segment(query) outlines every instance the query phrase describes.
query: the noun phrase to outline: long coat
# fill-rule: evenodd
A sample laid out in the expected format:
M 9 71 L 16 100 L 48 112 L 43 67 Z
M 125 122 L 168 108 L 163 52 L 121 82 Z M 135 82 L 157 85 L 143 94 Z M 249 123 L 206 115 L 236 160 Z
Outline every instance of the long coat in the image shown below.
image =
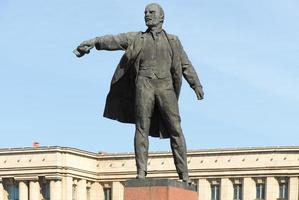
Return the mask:
M 107 96 L 105 108 L 103 116 L 124 123 L 135 123 L 135 83 L 139 68 L 139 54 L 143 47 L 144 36 L 145 32 L 137 32 L 133 33 L 129 33 L 121 34 L 114 36 L 109 35 L 97 38 L 96 48 L 99 50 L 125 50 L 125 53 L 122 57 L 116 69 L 112 79 L 109 92 Z M 169 42 L 172 52 L 172 60 L 171 73 L 173 81 L 173 87 L 178 100 L 182 82 L 182 74 L 193 89 L 196 87 L 201 87 L 201 85 L 197 75 L 182 46 L 177 36 L 168 34 L 163 30 Z M 164 138 L 168 138 L 169 134 L 163 124 L 159 111 L 155 109 L 154 113 L 151 119 L 150 132 L 150 136 Z

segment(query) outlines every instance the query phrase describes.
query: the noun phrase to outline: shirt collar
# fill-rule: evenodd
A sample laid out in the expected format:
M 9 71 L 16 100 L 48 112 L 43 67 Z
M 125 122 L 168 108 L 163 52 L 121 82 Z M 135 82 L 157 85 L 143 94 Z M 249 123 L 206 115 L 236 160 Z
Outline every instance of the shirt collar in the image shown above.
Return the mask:
M 162 28 L 157 29 L 153 31 L 148 28 L 146 32 L 148 33 L 152 33 L 150 34 L 153 36 L 154 40 L 163 30 Z

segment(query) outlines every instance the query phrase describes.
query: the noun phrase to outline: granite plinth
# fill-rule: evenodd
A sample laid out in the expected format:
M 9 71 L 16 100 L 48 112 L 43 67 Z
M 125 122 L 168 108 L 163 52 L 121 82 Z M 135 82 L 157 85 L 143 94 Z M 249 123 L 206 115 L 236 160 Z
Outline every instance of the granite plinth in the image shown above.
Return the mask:
M 167 179 L 133 179 L 125 182 L 124 200 L 197 200 L 197 190 L 196 185 L 192 184 L 188 184 L 180 181 Z

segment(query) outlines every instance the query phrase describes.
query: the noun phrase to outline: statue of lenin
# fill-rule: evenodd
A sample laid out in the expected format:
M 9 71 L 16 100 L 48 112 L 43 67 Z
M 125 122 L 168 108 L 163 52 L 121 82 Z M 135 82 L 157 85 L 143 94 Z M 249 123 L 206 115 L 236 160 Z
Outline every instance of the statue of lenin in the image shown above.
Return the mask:
M 198 99 L 203 99 L 204 95 L 200 81 L 177 36 L 168 33 L 162 29 L 164 18 L 164 11 L 160 5 L 153 3 L 146 6 L 144 14 L 145 23 L 148 28 L 145 32 L 133 32 L 123 33 L 116 35 L 107 35 L 88 40 L 81 43 L 73 52 L 79 57 L 88 54 L 94 46 L 98 50 L 124 50 L 125 52 L 120 61 L 117 67 L 111 82 L 110 90 L 107 96 L 104 113 L 104 117 L 120 121 L 126 123 L 134 123 L 136 128 L 135 133 L 134 143 L 137 172 L 137 178 L 142 179 L 146 177 L 147 171 L 148 147 L 149 147 L 148 136 L 164 138 L 170 138 L 171 147 L 176 168 L 179 178 L 185 182 L 189 182 L 185 139 L 180 124 L 181 120 L 179 115 L 178 100 L 183 76 L 186 79 L 190 86 L 195 92 Z

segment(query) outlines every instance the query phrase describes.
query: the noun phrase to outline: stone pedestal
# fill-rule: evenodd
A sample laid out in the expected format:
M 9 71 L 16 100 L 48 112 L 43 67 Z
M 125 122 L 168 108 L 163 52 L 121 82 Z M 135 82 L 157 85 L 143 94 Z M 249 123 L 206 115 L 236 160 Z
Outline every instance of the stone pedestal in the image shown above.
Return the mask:
M 132 179 L 134 180 L 129 180 L 125 182 L 124 195 L 124 200 L 183 200 L 181 199 L 190 200 L 197 200 L 198 197 L 196 185 L 191 184 L 191 185 L 180 181 L 167 179 Z

